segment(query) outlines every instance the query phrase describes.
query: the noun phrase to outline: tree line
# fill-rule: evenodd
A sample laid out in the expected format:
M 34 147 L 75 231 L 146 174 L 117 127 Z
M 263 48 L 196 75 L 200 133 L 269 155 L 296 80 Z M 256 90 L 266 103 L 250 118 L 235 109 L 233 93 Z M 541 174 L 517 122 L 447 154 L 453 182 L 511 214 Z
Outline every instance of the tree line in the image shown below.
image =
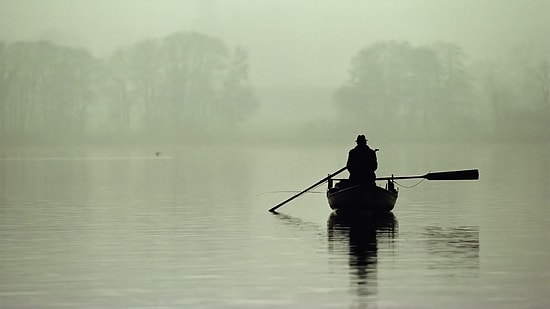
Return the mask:
M 388 41 L 370 45 L 360 50 L 351 61 L 348 81 L 337 90 L 334 99 L 339 112 L 341 122 L 383 131 L 388 129 L 413 139 L 431 138 L 441 139 L 461 137 L 492 139 L 507 139 L 524 138 L 537 140 L 550 138 L 550 127 L 547 122 L 550 115 L 550 55 L 538 52 L 535 48 L 519 48 L 504 61 L 469 61 L 460 47 L 450 43 L 438 43 L 428 46 L 413 46 L 406 42 Z
M 207 135 L 219 127 L 230 128 L 251 115 L 258 105 L 248 79 L 248 53 L 240 46 L 231 51 L 219 39 L 192 32 L 180 32 L 161 38 L 144 40 L 130 47 L 119 49 L 107 58 L 96 58 L 85 50 L 61 46 L 46 41 L 32 42 L 0 43 L 0 138 L 12 141 L 37 139 L 60 140 L 89 138 L 106 139 L 141 139 L 145 137 L 153 139 L 174 139 L 183 140 L 187 137 Z
M 180 32 L 162 38 L 148 39 L 118 50 L 106 58 L 95 57 L 85 50 L 61 46 L 46 41 L 32 42 L 0 43 L 0 139 L 11 142 L 45 140 L 121 140 L 182 141 L 231 133 L 242 121 L 251 117 L 259 105 L 248 79 L 248 54 L 241 46 L 230 51 L 220 39 L 192 32 Z M 414 46 L 407 42 L 384 41 L 361 48 L 351 60 L 348 80 L 333 94 L 338 116 L 335 123 L 327 124 L 334 138 L 339 138 L 338 131 L 371 132 L 391 139 L 400 134 L 403 138 L 424 139 L 451 139 L 468 137 L 490 139 L 550 139 L 550 56 L 535 48 L 519 48 L 506 59 L 477 61 L 469 60 L 458 44 L 438 43 L 427 46 Z M 317 136 L 326 140 L 327 123 L 309 123 L 300 128 L 288 128 L 296 138 Z

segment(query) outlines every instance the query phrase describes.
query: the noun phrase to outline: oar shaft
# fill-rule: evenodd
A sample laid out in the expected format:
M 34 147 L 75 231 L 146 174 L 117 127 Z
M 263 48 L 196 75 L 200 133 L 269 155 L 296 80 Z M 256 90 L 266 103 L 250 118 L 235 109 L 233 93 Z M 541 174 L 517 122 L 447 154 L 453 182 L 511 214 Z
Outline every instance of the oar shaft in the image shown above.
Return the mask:
M 417 176 L 399 176 L 383 177 L 379 177 L 375 179 L 377 180 L 397 180 L 408 179 L 412 179 L 425 178 L 425 175 L 419 175 Z
M 413 179 L 424 178 L 428 180 L 475 180 L 479 179 L 479 173 L 478 169 L 471 169 L 469 170 L 448 171 L 438 172 L 431 172 L 424 175 L 410 176 L 400 176 L 384 177 L 376 178 L 376 180 L 392 180 L 409 179 Z
M 270 212 L 273 212 L 280 207 L 296 198 L 319 185 L 331 178 L 339 174 L 348 168 L 344 167 L 339 170 L 333 173 L 322 179 L 316 183 L 307 188 L 293 196 L 284 201 L 269 209 Z

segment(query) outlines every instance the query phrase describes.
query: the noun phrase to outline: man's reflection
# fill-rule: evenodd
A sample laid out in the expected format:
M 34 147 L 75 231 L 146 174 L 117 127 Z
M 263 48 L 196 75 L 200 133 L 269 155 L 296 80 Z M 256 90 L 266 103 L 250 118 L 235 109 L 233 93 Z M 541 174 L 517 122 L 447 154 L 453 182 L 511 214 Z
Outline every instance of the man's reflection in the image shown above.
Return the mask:
M 376 294 L 378 249 L 379 244 L 391 244 L 397 232 L 397 221 L 392 213 L 383 216 L 373 217 L 367 217 L 347 215 L 339 215 L 332 213 L 328 220 L 328 238 L 329 250 L 333 253 L 344 252 L 348 254 L 351 279 L 354 292 L 361 298 L 365 298 Z M 347 244 L 346 248 L 342 249 L 344 244 Z

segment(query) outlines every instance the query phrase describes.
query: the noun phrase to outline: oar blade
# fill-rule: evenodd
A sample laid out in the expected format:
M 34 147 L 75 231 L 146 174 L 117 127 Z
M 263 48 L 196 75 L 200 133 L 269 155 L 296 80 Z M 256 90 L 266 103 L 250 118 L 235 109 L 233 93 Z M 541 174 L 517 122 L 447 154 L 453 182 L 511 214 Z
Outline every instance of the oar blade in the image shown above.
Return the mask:
M 469 170 L 448 171 L 442 172 L 432 172 L 425 175 L 424 178 L 430 180 L 475 180 L 479 179 L 479 171 L 476 169 L 471 169 Z

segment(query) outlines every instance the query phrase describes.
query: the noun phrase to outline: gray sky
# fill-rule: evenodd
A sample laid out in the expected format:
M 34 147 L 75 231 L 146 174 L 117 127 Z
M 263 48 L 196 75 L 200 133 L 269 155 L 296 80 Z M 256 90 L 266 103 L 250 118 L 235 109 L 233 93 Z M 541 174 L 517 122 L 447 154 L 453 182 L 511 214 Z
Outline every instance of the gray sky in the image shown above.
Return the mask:
M 256 86 L 279 85 L 322 85 L 337 87 L 346 79 L 350 59 L 360 48 L 380 40 L 408 41 L 415 45 L 429 44 L 439 41 L 459 43 L 472 58 L 499 57 L 512 48 L 522 45 L 535 44 L 550 48 L 550 0 L 293 0 L 0 0 L 0 39 L 8 41 L 46 39 L 69 45 L 86 47 L 99 56 L 107 55 L 117 47 L 131 44 L 142 38 L 163 36 L 178 31 L 194 30 L 221 38 L 231 47 L 243 44 L 251 54 L 251 80 Z

